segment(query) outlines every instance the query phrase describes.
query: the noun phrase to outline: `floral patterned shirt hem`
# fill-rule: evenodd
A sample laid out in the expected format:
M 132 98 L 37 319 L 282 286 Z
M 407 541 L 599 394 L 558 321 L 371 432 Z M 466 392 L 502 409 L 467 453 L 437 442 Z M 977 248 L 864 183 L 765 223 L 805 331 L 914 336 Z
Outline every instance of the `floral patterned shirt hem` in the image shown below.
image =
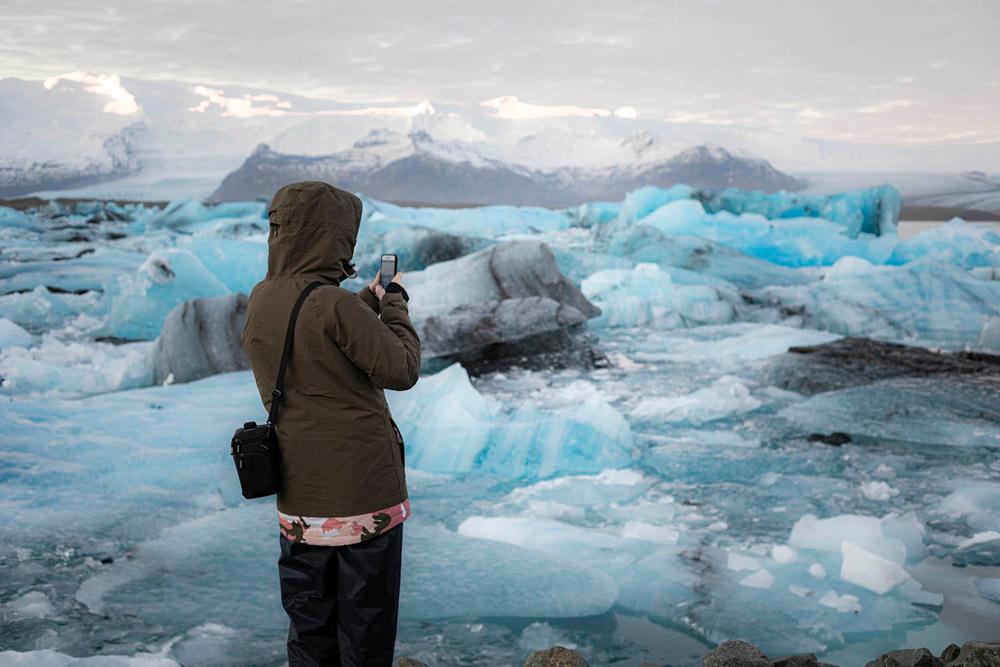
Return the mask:
M 375 537 L 403 522 L 410 514 L 410 504 L 408 498 L 404 502 L 379 511 L 344 517 L 307 517 L 284 514 L 278 510 L 279 527 L 281 535 L 292 542 L 322 546 L 339 546 L 358 543 Z

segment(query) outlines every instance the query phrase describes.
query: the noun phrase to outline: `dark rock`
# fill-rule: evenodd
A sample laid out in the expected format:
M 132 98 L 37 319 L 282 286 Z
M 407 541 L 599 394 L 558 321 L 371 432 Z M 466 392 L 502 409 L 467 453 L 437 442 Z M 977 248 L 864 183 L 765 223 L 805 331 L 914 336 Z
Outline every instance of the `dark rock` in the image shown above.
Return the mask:
M 773 664 L 774 667 L 818 667 L 818 663 L 815 654 L 811 653 L 799 654 L 789 656 L 775 660 Z
M 762 651 L 754 645 L 742 640 L 729 640 L 719 645 L 714 649 L 708 652 L 703 658 L 702 667 L 772 667 L 772 663 Z
M 893 651 L 881 655 L 874 660 L 867 663 L 865 667 L 943 667 L 942 661 L 925 648 L 917 649 L 905 649 Z
M 837 431 L 828 434 L 813 433 L 808 436 L 808 442 L 822 442 L 829 445 L 838 446 L 852 442 L 851 437 L 845 433 Z
M 417 659 L 409 657 L 403 656 L 404 657 L 397 658 L 394 664 L 394 667 L 428 667 L 425 663 Z
M 949 644 L 942 652 L 940 657 L 943 662 L 948 663 L 957 658 L 962 648 L 955 644 Z
M 557 645 L 548 649 L 535 651 L 530 654 L 523 664 L 523 667 L 589 667 L 587 661 L 576 651 Z
M 187 382 L 211 375 L 249 368 L 249 362 L 240 340 L 246 316 L 247 296 L 241 293 L 237 293 L 220 297 L 191 300 L 179 305 L 168 315 L 154 348 L 153 382 L 160 385 L 172 375 L 174 382 Z
M 957 656 L 950 661 L 946 663 L 945 667 L 1000 667 L 1000 641 L 970 641 L 963 644 Z M 953 645 L 944 650 L 946 654 Z
M 766 371 L 770 384 L 809 395 L 842 388 L 866 384 L 879 380 L 903 376 L 924 377 L 985 374 L 994 375 L 1000 373 L 1000 355 L 969 351 L 937 352 L 924 348 L 849 336 L 823 344 L 810 346 L 793 346 L 785 353 L 767 362 Z

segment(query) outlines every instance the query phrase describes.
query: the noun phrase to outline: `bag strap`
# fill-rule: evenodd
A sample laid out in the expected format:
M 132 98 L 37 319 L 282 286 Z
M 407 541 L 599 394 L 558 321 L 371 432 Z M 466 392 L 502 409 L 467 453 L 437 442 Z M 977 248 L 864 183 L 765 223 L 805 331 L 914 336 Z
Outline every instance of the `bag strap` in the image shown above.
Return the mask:
M 334 284 L 315 280 L 303 289 L 293 307 L 289 319 L 281 359 L 276 380 L 275 387 L 272 391 L 272 400 L 267 423 L 273 427 L 276 423 L 279 405 L 283 395 L 285 374 L 292 350 L 295 326 L 299 312 L 305 300 L 314 289 L 326 284 Z

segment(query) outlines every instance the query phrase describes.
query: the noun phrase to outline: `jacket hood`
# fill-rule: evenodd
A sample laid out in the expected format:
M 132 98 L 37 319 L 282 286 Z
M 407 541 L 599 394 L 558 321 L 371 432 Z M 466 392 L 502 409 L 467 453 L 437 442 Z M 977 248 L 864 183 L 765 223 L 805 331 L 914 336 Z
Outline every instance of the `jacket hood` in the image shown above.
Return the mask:
M 356 195 L 323 182 L 307 181 L 284 186 L 276 192 L 269 207 L 268 271 L 267 277 L 301 275 L 339 283 L 351 273 L 349 262 L 353 255 L 362 213 L 362 202 Z

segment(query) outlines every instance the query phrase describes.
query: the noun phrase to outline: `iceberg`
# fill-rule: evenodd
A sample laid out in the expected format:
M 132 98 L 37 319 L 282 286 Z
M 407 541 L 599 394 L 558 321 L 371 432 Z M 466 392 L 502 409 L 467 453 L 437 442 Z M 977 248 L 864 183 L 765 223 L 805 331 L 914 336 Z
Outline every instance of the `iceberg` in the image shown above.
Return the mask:
M 954 218 L 948 223 L 923 231 L 913 237 L 899 242 L 888 259 L 887 264 L 900 265 L 923 258 L 930 258 L 937 262 L 950 264 L 968 270 L 979 268 L 994 268 L 1000 266 L 1000 233 L 987 226 L 973 223 L 967 223 L 960 218 Z
M 622 413 L 595 394 L 574 405 L 554 412 L 527 405 L 506 412 L 500 403 L 482 395 L 473 387 L 465 370 L 457 363 L 429 376 L 422 377 L 414 389 L 406 392 L 385 392 L 399 424 L 407 446 L 407 462 L 415 468 L 435 472 L 458 472 L 475 470 L 512 478 L 543 478 L 558 474 L 598 472 L 605 468 L 625 465 L 631 461 L 632 434 Z
M 165 382 L 187 382 L 211 375 L 250 368 L 249 360 L 241 342 L 241 336 L 246 319 L 247 297 L 243 292 L 225 296 L 188 301 L 174 308 L 168 316 L 153 349 L 152 382 L 158 384 Z
M 700 285 L 674 285 L 670 275 L 655 264 L 641 263 L 631 270 L 621 269 L 607 269 L 591 274 L 581 284 L 582 293 L 600 309 L 600 314 L 594 321 L 595 326 L 651 327 L 667 329 L 730 322 L 736 317 L 731 301 L 737 298 L 734 293 L 726 294 L 717 288 Z
M 34 341 L 34 337 L 17 324 L 6 318 L 0 318 L 0 353 L 6 348 L 15 346 L 26 348 L 30 346 Z
M 754 397 L 743 379 L 735 376 L 722 376 L 710 386 L 687 395 L 643 397 L 631 412 L 633 417 L 645 421 L 679 422 L 698 425 L 754 410 L 762 405 L 761 401 Z
M 706 211 L 712 213 L 727 212 L 739 215 L 750 213 L 761 215 L 769 219 L 802 218 L 806 217 L 821 218 L 835 222 L 845 227 L 850 238 L 857 238 L 860 233 L 872 234 L 878 236 L 895 234 L 901 206 L 901 198 L 897 190 L 890 185 L 884 184 L 873 188 L 825 196 L 783 192 L 768 194 L 758 191 L 747 191 L 731 188 L 718 191 L 701 191 L 694 193 L 693 197 L 702 203 Z
M 614 237 L 609 248 L 610 252 L 637 262 L 654 262 L 667 271 L 673 267 L 705 276 L 720 279 L 716 281 L 703 280 L 708 284 L 716 286 L 734 286 L 744 288 L 752 288 L 770 285 L 787 285 L 807 283 L 814 278 L 802 270 L 783 266 L 755 257 L 706 239 L 687 235 L 671 235 L 653 225 L 639 224 L 628 228 Z M 679 277 L 685 275 L 679 272 L 673 273 Z
M 788 318 L 807 326 L 837 333 L 937 347 L 960 348 L 975 341 L 990 318 L 1000 316 L 1000 281 L 982 280 L 953 265 L 936 263 L 928 257 L 899 266 L 853 265 L 849 271 L 834 271 L 823 279 L 804 285 L 766 287 L 753 293 L 754 299 L 766 310 L 756 315 L 764 319 L 773 317 L 776 307 Z
M 573 342 L 566 335 L 571 328 L 581 324 L 599 312 L 570 280 L 560 273 L 553 254 L 546 244 L 535 241 L 509 241 L 451 261 L 436 263 L 426 270 L 407 274 L 407 285 L 415 327 L 420 331 L 426 358 L 447 357 L 473 364 L 477 359 L 501 356 L 495 348 L 534 338 L 537 343 L 527 348 L 542 348 L 536 340 L 544 335 L 557 348 L 570 348 Z
M 177 249 L 155 250 L 136 271 L 122 275 L 108 281 L 104 287 L 108 311 L 106 329 L 108 335 L 135 340 L 151 340 L 157 337 L 167 316 L 175 306 L 191 299 L 226 295 L 230 292 L 229 288 L 204 266 L 198 258 L 188 250 Z

